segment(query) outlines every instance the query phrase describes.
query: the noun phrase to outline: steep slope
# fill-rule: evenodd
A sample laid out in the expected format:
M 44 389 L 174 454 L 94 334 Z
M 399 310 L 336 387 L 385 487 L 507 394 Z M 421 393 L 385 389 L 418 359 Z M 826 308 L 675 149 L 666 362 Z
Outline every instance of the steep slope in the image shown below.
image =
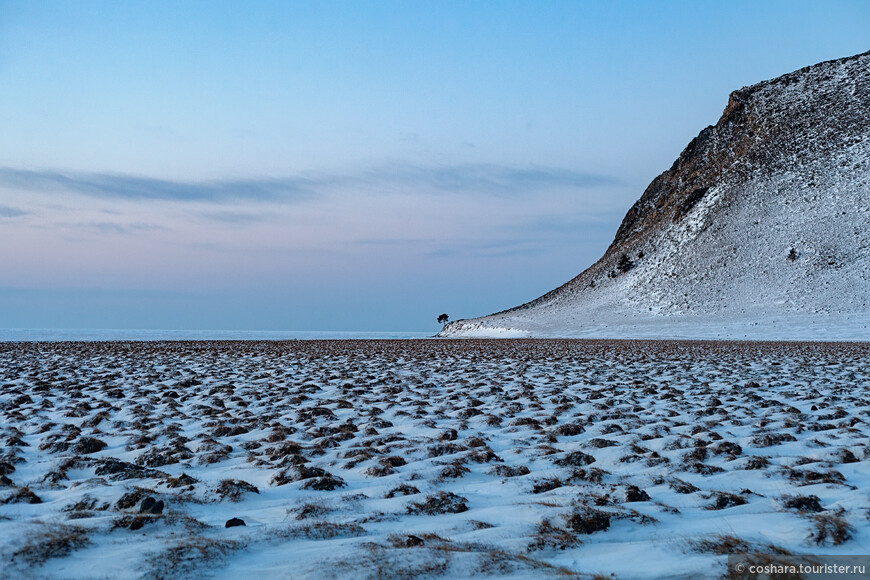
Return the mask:
M 522 306 L 482 318 L 450 323 L 441 336 L 553 336 L 793 338 L 870 338 L 870 141 L 870 52 L 822 63 L 733 92 L 718 124 L 706 128 L 688 145 L 670 169 L 656 178 L 625 216 L 609 249 L 599 261 L 564 285 Z

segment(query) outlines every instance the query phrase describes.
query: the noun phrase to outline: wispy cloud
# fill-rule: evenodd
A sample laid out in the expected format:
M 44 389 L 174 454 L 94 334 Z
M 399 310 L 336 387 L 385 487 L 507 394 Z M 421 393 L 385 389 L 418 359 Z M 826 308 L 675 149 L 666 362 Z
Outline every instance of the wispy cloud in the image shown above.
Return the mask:
M 382 247 L 391 250 L 391 248 L 411 248 L 422 255 L 438 258 L 460 256 L 472 256 L 476 257 L 487 256 L 496 257 L 529 254 L 539 254 L 543 249 L 537 241 L 518 238 L 510 238 L 500 237 L 495 239 L 484 239 L 474 238 L 461 240 L 453 239 L 448 240 L 435 238 L 377 238 L 357 240 L 350 243 L 355 246 L 367 246 Z
M 373 238 L 371 239 L 367 239 L 355 240 L 347 242 L 348 245 L 361 246 L 416 246 L 434 243 L 434 241 L 430 239 L 408 238 Z
M 620 207 L 593 209 L 584 214 L 566 214 L 566 213 L 536 216 L 500 226 L 501 230 L 509 235 L 527 238 L 535 236 L 571 236 L 582 235 L 589 232 L 608 232 L 615 233 L 613 222 L 618 220 L 624 214 L 624 208 Z
M 28 214 L 28 212 L 16 207 L 3 205 L 0 205 L 0 218 L 11 218 L 20 217 Z
M 476 256 L 504 256 L 538 254 L 554 243 L 583 243 L 591 238 L 609 240 L 615 230 L 614 224 L 598 215 L 553 214 L 537 216 L 508 223 L 496 224 L 484 231 L 479 228 L 472 237 L 461 239 L 440 236 L 428 237 L 384 237 L 359 239 L 348 242 L 349 245 L 391 248 L 411 248 L 433 257 Z
M 471 164 L 428 166 L 402 163 L 380 165 L 356 171 L 308 173 L 281 177 L 195 181 L 170 180 L 124 174 L 63 172 L 50 170 L 27 170 L 0 167 L 0 186 L 25 190 L 64 191 L 93 197 L 129 200 L 151 200 L 222 203 L 235 202 L 268 202 L 287 203 L 320 197 L 339 189 L 379 191 L 421 191 L 464 192 L 491 195 L 515 195 L 555 188 L 577 189 L 613 185 L 619 182 L 613 177 L 581 172 L 570 169 L 538 166 L 523 167 L 492 164 Z
M 81 230 L 87 230 L 98 233 L 105 234 L 110 234 L 129 235 L 154 231 L 167 231 L 167 227 L 157 224 L 143 223 L 139 222 L 135 223 L 105 222 L 86 222 L 80 223 L 66 222 L 54 224 L 59 227 Z
M 540 244 L 523 240 L 494 240 L 485 242 L 471 241 L 463 243 L 453 243 L 448 246 L 435 249 L 427 253 L 428 256 L 440 258 L 450 258 L 458 256 L 489 257 L 506 257 L 522 255 L 534 255 L 543 253 L 543 249 Z
M 205 211 L 195 214 L 210 221 L 220 222 L 224 224 L 242 226 L 266 221 L 269 217 L 268 215 L 226 210 L 220 210 L 216 211 Z
M 134 200 L 158 200 L 192 202 L 262 201 L 284 201 L 309 197 L 315 184 L 302 177 L 274 179 L 235 179 L 193 182 L 160 179 L 122 174 L 98 173 L 72 173 L 53 171 L 41 171 L 0 168 L 0 185 L 28 190 L 51 190 L 71 192 L 95 197 Z
M 373 185 L 382 184 L 396 184 L 422 186 L 437 190 L 458 192 L 465 191 L 499 195 L 501 194 L 534 193 L 543 188 L 587 188 L 614 185 L 619 181 L 614 177 L 583 172 L 564 168 L 537 166 L 524 167 L 493 164 L 469 164 L 434 166 L 425 166 L 409 164 L 389 164 L 379 166 L 361 173 L 356 179 Z

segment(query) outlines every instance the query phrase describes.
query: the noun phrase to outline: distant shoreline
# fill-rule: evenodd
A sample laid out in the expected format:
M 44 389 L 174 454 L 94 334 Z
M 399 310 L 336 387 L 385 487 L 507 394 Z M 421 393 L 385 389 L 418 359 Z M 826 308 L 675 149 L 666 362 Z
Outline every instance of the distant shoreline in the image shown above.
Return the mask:
M 135 329 L 0 329 L 0 342 L 125 342 L 178 341 L 210 341 L 239 340 L 243 341 L 322 340 L 398 339 L 430 338 L 438 331 L 425 332 L 403 331 L 268 331 L 234 330 L 167 330 Z
M 327 337 L 305 338 L 204 338 L 104 339 L 96 338 L 86 339 L 14 340 L 0 339 L 0 352 L 18 346 L 27 348 L 44 346 L 51 349 L 57 346 L 76 348 L 134 348 L 153 349 L 183 347 L 214 347 L 222 349 L 236 347 L 243 350 L 256 350 L 260 344 L 265 348 L 286 345 L 292 349 L 303 350 L 327 343 L 335 344 L 339 348 L 353 348 L 370 343 L 378 343 L 387 348 L 409 348 L 416 351 L 423 342 L 435 348 L 442 347 L 486 351 L 524 345 L 536 345 L 543 348 L 560 346 L 627 350 L 648 348 L 655 350 L 691 350 L 705 353 L 720 349 L 731 350 L 758 349 L 764 351 L 782 350 L 786 351 L 840 349 L 857 348 L 862 350 L 870 349 L 870 341 L 854 340 L 818 340 L 678 338 L 613 338 L 541 337 L 491 338 L 483 337 L 438 337 L 430 334 L 425 336 L 402 337 Z

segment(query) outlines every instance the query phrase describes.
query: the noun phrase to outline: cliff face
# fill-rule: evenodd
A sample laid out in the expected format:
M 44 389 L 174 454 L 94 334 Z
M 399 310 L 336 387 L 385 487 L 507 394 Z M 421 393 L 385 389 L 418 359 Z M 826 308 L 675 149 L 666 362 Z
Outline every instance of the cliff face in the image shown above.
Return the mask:
M 507 328 L 543 335 L 584 335 L 584 330 L 604 324 L 618 334 L 617 326 L 644 320 L 645 329 L 657 319 L 688 315 L 696 322 L 758 321 L 760 316 L 822 317 L 833 316 L 846 320 L 868 313 L 870 262 L 870 52 L 822 63 L 733 92 L 719 122 L 702 130 L 667 171 L 656 177 L 625 216 L 610 247 L 599 261 L 564 285 L 527 304 L 489 317 L 452 323 L 443 334 L 486 334 L 486 328 Z

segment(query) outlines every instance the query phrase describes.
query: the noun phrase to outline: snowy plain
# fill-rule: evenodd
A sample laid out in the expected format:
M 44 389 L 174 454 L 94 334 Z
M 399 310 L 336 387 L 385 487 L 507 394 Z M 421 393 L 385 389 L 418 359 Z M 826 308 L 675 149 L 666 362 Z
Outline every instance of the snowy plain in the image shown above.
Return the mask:
M 728 552 L 751 552 L 773 561 L 786 554 L 870 554 L 870 427 L 870 344 L 853 343 L 553 340 L 345 340 L 325 341 L 9 342 L 0 344 L 0 429 L 4 447 L 0 463 L 0 561 L 7 578 L 235 578 L 251 574 L 263 578 L 569 577 L 723 578 Z M 233 518 L 244 520 L 245 526 L 224 527 Z

